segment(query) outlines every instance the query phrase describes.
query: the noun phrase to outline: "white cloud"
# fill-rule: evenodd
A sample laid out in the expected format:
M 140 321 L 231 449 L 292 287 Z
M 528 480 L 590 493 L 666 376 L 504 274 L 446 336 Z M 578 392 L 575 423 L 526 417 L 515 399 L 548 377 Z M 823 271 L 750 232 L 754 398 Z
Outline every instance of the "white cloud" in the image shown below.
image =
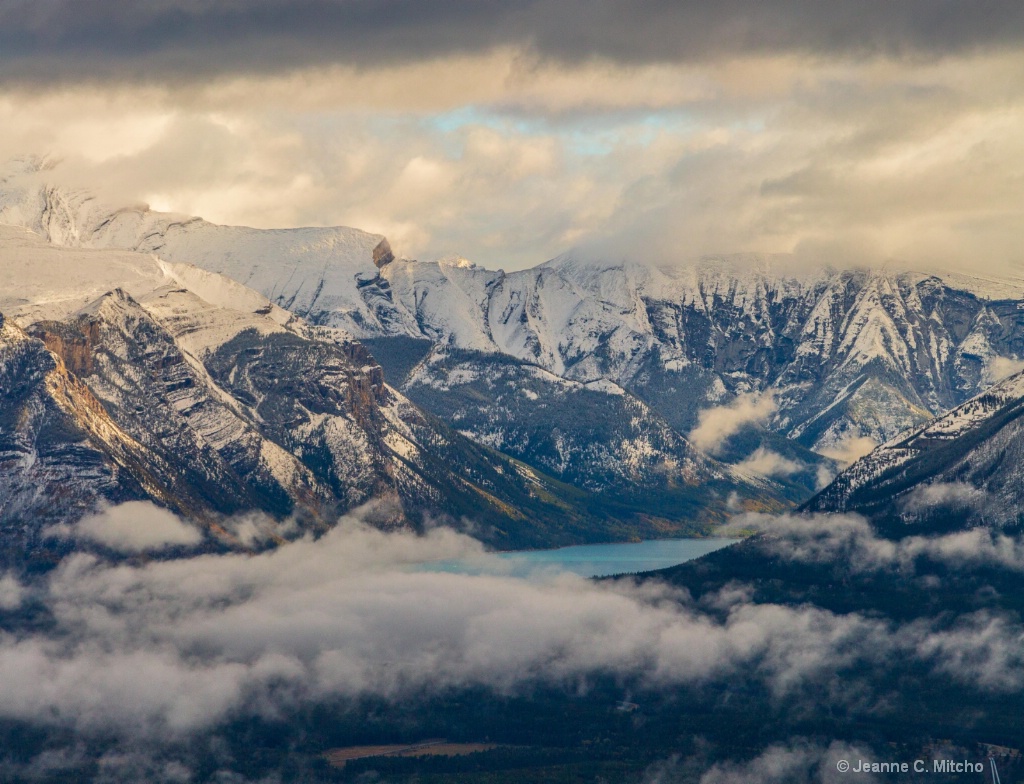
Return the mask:
M 836 765 L 839 760 L 878 759 L 863 747 L 857 747 L 835 741 L 826 748 L 807 742 L 798 742 L 787 745 L 772 745 L 749 761 L 717 763 L 701 777 L 700 784 L 839 784 L 845 777 L 837 771 Z M 856 774 L 857 781 L 867 784 L 878 781 L 877 777 L 869 773 Z
M 904 559 L 924 555 L 947 564 L 955 569 L 980 565 L 1001 567 L 1024 572 L 1024 539 L 1009 536 L 980 527 L 966 531 L 938 537 L 913 537 L 906 540 L 901 547 Z
M 878 445 L 874 439 L 866 436 L 851 436 L 830 446 L 820 449 L 819 453 L 844 465 L 849 465 L 874 450 Z
M 996 356 L 991 357 L 985 368 L 985 379 L 991 383 L 995 383 L 1017 373 L 1024 371 L 1024 360 L 1008 357 Z
M 173 513 L 148 502 L 137 501 L 124 503 L 85 517 L 76 523 L 53 526 L 47 532 L 48 536 L 96 543 L 116 551 L 129 554 L 158 551 L 169 547 L 197 545 L 204 538 L 197 527 L 185 523 Z
M 779 454 L 760 446 L 750 455 L 737 465 L 738 467 L 761 475 L 770 477 L 789 476 L 804 469 L 805 465 L 798 461 L 786 458 Z
M 184 767 L 164 768 L 176 753 L 159 751 L 213 730 L 230 716 L 278 718 L 311 703 L 373 696 L 396 701 L 469 686 L 513 693 L 540 683 L 580 689 L 594 674 L 609 675 L 639 690 L 751 679 L 771 695 L 772 705 L 827 704 L 870 710 L 875 698 L 865 680 L 850 688 L 843 674 L 888 670 L 894 660 L 913 662 L 971 688 L 1015 691 L 1024 688 L 1024 630 L 1015 619 L 980 613 L 952 623 L 922 619 L 903 625 L 858 614 L 752 602 L 752 587 L 735 582 L 695 605 L 686 594 L 659 583 L 596 583 L 569 575 L 539 573 L 525 580 L 494 573 L 460 574 L 423 570 L 423 562 L 459 558 L 488 559 L 479 542 L 446 528 L 433 528 L 423 535 L 383 532 L 363 524 L 376 510 L 359 510 L 316 541 L 309 537 L 258 555 L 209 555 L 137 565 L 107 563 L 95 555 L 75 554 L 29 589 L 53 621 L 45 627 L 0 636 L 0 718 L 71 729 L 77 737 L 119 739 L 108 760 L 112 780 L 164 780 L 188 775 Z M 1024 570 L 1024 544 L 983 531 L 893 542 L 875 536 L 867 522 L 855 516 L 745 515 L 735 524 L 766 530 L 765 542 L 779 557 L 798 562 L 841 565 L 854 571 L 911 567 L 921 555 L 959 566 L 983 563 Z M 801 748 L 769 750 L 748 764 L 713 767 L 704 783 L 801 780 L 789 776 L 803 764 L 811 782 L 831 750 Z M 649 769 L 649 780 L 670 782 L 677 771 L 671 762 Z M 36 761 L 51 771 L 75 763 L 72 756 Z
M 233 516 L 219 522 L 220 526 L 244 548 L 251 548 L 270 543 L 287 541 L 295 537 L 299 532 L 299 527 L 294 519 L 287 519 L 283 521 L 278 521 L 263 513 L 255 512 Z
M 797 562 L 823 564 L 839 561 L 854 572 L 888 568 L 897 562 L 899 553 L 897 543 L 876 536 L 869 522 L 862 517 L 853 514 L 771 515 L 760 513 L 747 513 L 733 517 L 728 524 L 719 530 L 723 533 L 754 530 L 766 533 L 765 545 L 773 552 Z
M 325 698 L 376 695 L 391 699 L 454 687 L 483 686 L 508 693 L 536 680 L 570 685 L 595 673 L 613 674 L 644 687 L 661 688 L 733 677 L 738 671 L 761 680 L 776 698 L 805 694 L 823 679 L 854 665 L 885 666 L 891 655 L 917 655 L 915 644 L 930 633 L 926 624 L 906 634 L 879 620 L 811 608 L 753 604 L 734 586 L 724 593 L 713 617 L 698 610 L 681 594 L 662 584 L 596 583 L 569 575 L 540 575 L 526 581 L 497 574 L 455 574 L 417 569 L 425 561 L 484 555 L 480 543 L 445 528 L 434 528 L 424 535 L 385 533 L 362 524 L 357 513 L 317 540 L 306 538 L 261 555 L 208 555 L 143 565 L 110 565 L 91 555 L 73 555 L 33 591 L 53 616 L 53 628 L 0 639 L 0 717 L 73 726 L 78 732 L 111 731 L 123 736 L 179 738 L 214 725 L 236 709 L 271 715 L 296 705 Z M 807 518 L 747 516 L 743 525 L 767 527 L 779 541 L 778 552 L 789 559 L 825 563 L 840 559 L 854 569 L 884 568 L 924 552 L 963 560 L 965 552 L 989 558 L 980 540 L 896 544 L 875 538 L 864 520 L 851 516 Z M 1017 683 L 997 667 L 1017 660 L 993 653 L 1016 628 L 1002 625 L 979 644 L 993 648 L 989 679 Z M 956 670 L 957 637 L 930 648 L 924 662 Z M 999 556 L 1023 563 L 1019 546 Z
M 815 564 L 841 563 L 853 573 L 897 568 L 908 574 L 912 572 L 914 560 L 923 556 L 938 561 L 955 570 L 980 566 L 992 566 L 1024 572 L 1024 538 L 1011 536 L 983 527 L 937 536 L 912 535 L 899 539 L 889 539 L 878 535 L 866 519 L 855 514 L 771 515 L 759 513 L 746 513 L 736 516 L 718 530 L 723 534 L 758 531 L 766 535 L 765 545 L 775 553 L 793 561 Z M 969 497 L 973 502 L 978 496 L 972 492 Z
M 592 59 L 575 65 L 536 61 L 511 48 L 481 54 L 366 68 L 325 67 L 265 76 L 231 76 L 203 84 L 0 91 L 0 158 L 20 153 L 54 153 L 77 180 L 117 204 L 142 202 L 223 222 L 269 227 L 342 224 L 386 233 L 399 252 L 419 259 L 454 252 L 491 267 L 520 268 L 538 263 L 578 244 L 610 256 L 678 263 L 708 253 L 739 251 L 794 252 L 808 264 L 876 263 L 895 256 L 914 266 L 967 268 L 979 256 L 999 270 L 1021 262 L 1017 232 L 1020 191 L 1024 108 L 1019 52 L 981 53 L 918 63 L 880 58 L 811 61 L 795 55 L 732 58 L 727 61 L 626 66 Z
M 24 595 L 24 589 L 17 579 L 11 575 L 4 575 L 0 577 L 0 610 L 12 610 L 16 609 L 21 605 Z
M 598 584 L 569 575 L 531 579 L 421 571 L 414 566 L 428 560 L 484 555 L 478 542 L 444 528 L 422 535 L 381 533 L 350 516 L 318 540 L 305 539 L 261 555 L 209 555 L 142 566 L 109 565 L 92 555 L 71 555 L 40 588 L 40 597 L 52 614 L 55 626 L 46 632 L 0 638 L 0 717 L 70 725 L 82 732 L 109 730 L 127 736 L 178 737 L 215 724 L 236 708 L 273 713 L 296 703 L 333 696 L 379 695 L 390 698 L 437 689 L 481 685 L 507 692 L 538 679 L 569 684 L 592 673 L 610 673 L 654 687 L 725 677 L 737 668 L 757 673 L 781 696 L 850 663 L 860 655 L 840 642 L 867 639 L 880 632 L 875 621 L 807 609 L 733 604 L 724 622 L 694 611 L 682 596 L 663 585 Z
M 935 507 L 946 506 L 974 508 L 983 503 L 986 497 L 985 492 L 968 484 L 954 482 L 952 483 L 936 483 L 917 486 L 902 499 L 901 506 L 905 513 L 912 514 L 924 512 Z
M 834 479 L 836 475 L 830 468 L 825 465 L 819 465 L 816 470 L 816 489 L 820 491 L 829 485 Z
M 746 426 L 766 421 L 778 409 L 772 393 L 744 393 L 737 396 L 726 405 L 706 409 L 700 412 L 697 426 L 690 432 L 688 439 L 701 450 L 716 453 L 726 440 Z

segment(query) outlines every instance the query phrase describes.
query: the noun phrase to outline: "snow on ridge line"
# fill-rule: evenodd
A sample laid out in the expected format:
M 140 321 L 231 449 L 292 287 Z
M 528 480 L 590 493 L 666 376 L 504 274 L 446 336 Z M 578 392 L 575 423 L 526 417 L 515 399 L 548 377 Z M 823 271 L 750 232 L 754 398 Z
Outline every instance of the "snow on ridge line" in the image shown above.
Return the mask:
M 262 294 L 224 275 L 208 271 L 190 264 L 174 263 L 157 260 L 161 267 L 184 287 L 200 298 L 212 305 L 226 309 L 264 314 L 269 316 L 279 324 L 286 324 L 293 315 L 273 303 Z
M 856 461 L 836 479 L 845 481 L 851 490 L 859 488 L 886 469 L 905 464 L 921 449 L 912 443 L 921 438 L 949 440 L 962 436 L 1010 402 L 1024 398 L 1024 370 L 1000 382 L 951 410 L 923 424 L 901 432 Z
M 195 216 L 151 210 L 148 205 L 116 206 L 100 203 L 92 192 L 53 185 L 45 181 L 56 162 L 46 157 L 21 155 L 0 166 L 0 215 L 31 228 L 38 224 L 54 243 L 158 252 L 166 261 L 189 263 L 228 275 L 242 283 L 250 282 L 241 275 L 246 264 L 255 267 L 248 274 L 259 277 L 264 264 L 285 267 L 304 262 L 313 265 L 323 261 L 325 273 L 330 266 L 374 274 L 375 249 L 387 240 L 385 236 L 346 226 L 277 228 L 265 229 L 211 223 Z M 654 277 L 643 281 L 658 290 L 664 284 L 680 284 L 689 271 L 734 278 L 749 286 L 756 277 L 808 284 L 841 271 L 829 265 L 809 265 L 789 253 L 740 252 L 705 255 L 690 262 L 656 268 L 633 261 L 601 259 L 573 248 L 530 269 L 558 270 L 570 277 L 624 268 L 631 279 Z M 888 276 L 933 277 L 988 300 L 1024 299 L 1024 275 L 1001 276 L 944 270 L 921 272 L 889 262 L 870 271 Z M 431 262 L 446 268 L 492 271 L 454 254 Z M 200 234 L 206 253 L 184 238 Z M 213 248 L 226 242 L 234 248 Z
M 152 255 L 128 251 L 54 246 L 30 230 L 2 225 L 0 229 L 0 310 L 23 327 L 43 320 L 62 320 L 108 304 L 111 295 L 120 292 L 138 302 L 141 307 L 174 331 L 180 332 L 186 324 L 190 335 L 183 339 L 195 351 L 207 350 L 225 342 L 249 327 L 264 331 L 298 326 L 292 314 L 273 304 L 262 295 L 225 276 L 189 265 L 169 263 Z M 181 296 L 167 299 L 177 291 Z
M 69 249 L 50 244 L 37 234 L 20 227 L 0 226 L 0 308 L 20 322 L 63 318 L 79 310 L 110 291 L 121 288 L 133 296 L 140 296 L 174 281 L 154 257 L 123 251 L 101 251 L 89 249 Z

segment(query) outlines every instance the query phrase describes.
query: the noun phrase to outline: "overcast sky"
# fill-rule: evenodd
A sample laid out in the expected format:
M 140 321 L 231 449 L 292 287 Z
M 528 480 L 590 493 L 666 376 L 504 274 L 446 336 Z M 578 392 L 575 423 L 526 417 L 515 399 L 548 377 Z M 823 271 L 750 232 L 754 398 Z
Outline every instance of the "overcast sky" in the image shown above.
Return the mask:
M 366 0 L 0 0 L 0 155 L 47 154 L 61 158 L 60 176 L 98 189 L 108 198 L 262 227 L 344 224 L 387 234 L 401 254 L 425 259 L 455 252 L 489 266 L 510 269 L 533 265 L 576 245 L 595 253 L 671 262 L 724 251 L 794 252 L 816 263 L 899 259 L 921 267 L 1005 268 L 1024 263 L 1024 5 L 1018 1 L 870 0 L 854 3 L 789 0 L 658 1 Z

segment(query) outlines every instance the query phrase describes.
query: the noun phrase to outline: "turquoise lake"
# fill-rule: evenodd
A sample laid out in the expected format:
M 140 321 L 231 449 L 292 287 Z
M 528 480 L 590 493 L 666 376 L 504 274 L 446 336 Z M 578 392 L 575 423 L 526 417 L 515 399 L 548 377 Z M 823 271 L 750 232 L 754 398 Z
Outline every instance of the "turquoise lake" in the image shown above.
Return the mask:
M 539 573 L 569 572 L 586 577 L 596 577 L 661 569 L 689 561 L 734 543 L 737 539 L 725 538 L 704 538 L 700 539 L 681 539 L 651 540 L 633 543 L 598 544 L 575 546 L 556 549 L 496 553 L 478 557 L 433 562 L 421 565 L 424 570 L 472 574 L 499 574 L 524 577 Z

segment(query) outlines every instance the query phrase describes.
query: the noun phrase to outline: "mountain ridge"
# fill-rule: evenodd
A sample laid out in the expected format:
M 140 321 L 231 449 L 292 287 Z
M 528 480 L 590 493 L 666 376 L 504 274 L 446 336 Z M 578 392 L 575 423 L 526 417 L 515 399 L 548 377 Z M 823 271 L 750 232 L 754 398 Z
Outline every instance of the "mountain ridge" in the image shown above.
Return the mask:
M 462 261 L 423 262 L 394 258 L 384 237 L 346 228 L 271 230 L 216 226 L 201 220 L 134 208 L 109 211 L 89 197 L 40 188 L 35 196 L 23 194 L 17 211 L 9 188 L 0 218 L 16 213 L 55 244 L 152 252 L 168 262 L 186 262 L 226 275 L 259 291 L 276 305 L 318 324 L 343 329 L 358 338 L 415 337 L 469 351 L 508 355 L 576 381 L 612 380 L 658 407 L 657 395 L 674 386 L 688 386 L 689 409 L 674 424 L 685 433 L 702 405 L 742 392 L 772 392 L 780 397 L 772 428 L 815 450 L 833 448 L 852 437 L 871 437 L 878 443 L 972 396 L 987 384 L 986 369 L 995 358 L 1017 359 L 1024 351 L 1023 332 L 1014 308 L 1024 297 L 1019 281 L 1000 281 L 1008 296 L 995 300 L 992 282 L 977 278 L 976 292 L 962 273 L 948 283 L 939 275 L 892 270 L 793 269 L 764 255 L 708 258 L 693 266 L 668 271 L 625 262 L 588 262 L 568 253 L 530 269 L 505 273 Z M 889 416 L 878 414 L 883 397 Z
M 808 512 L 857 512 L 876 520 L 885 529 L 912 524 L 916 527 L 939 526 L 958 528 L 985 525 L 1015 528 L 1021 525 L 1019 489 L 1024 478 L 1024 450 L 1024 371 L 1002 381 L 972 399 L 914 429 L 905 431 L 854 463 L 803 507 Z
M 628 481 L 627 494 L 664 485 L 661 468 L 686 463 L 687 441 L 708 411 L 725 410 L 746 398 L 763 400 L 758 419 L 740 422 L 711 447 L 734 464 L 771 471 L 761 477 L 798 502 L 816 491 L 834 464 L 855 458 L 867 442 L 881 443 L 986 389 L 1024 354 L 1024 300 L 990 298 L 1000 294 L 1024 296 L 1019 286 L 995 291 L 991 281 L 890 270 L 795 267 L 788 259 L 756 254 L 708 258 L 693 266 L 667 270 L 630 262 L 594 262 L 569 253 L 520 272 L 489 271 L 457 256 L 430 263 L 397 258 L 383 237 L 345 228 L 273 230 L 215 226 L 199 219 L 152 212 L 145 208 L 110 209 L 86 192 L 67 192 L 40 183 L 20 187 L 15 179 L 0 184 L 0 220 L 18 220 L 57 244 L 114 253 L 143 251 L 153 257 L 165 276 L 201 288 L 200 269 L 229 273 L 246 292 L 255 285 L 270 316 L 293 331 L 312 328 L 367 341 L 384 368 L 407 367 L 394 388 L 476 443 L 511 450 L 512 456 L 578 486 L 610 494 L 622 490 L 628 459 L 610 475 L 586 455 L 647 455 Z M 545 433 L 535 426 L 550 419 L 575 383 L 584 385 Z M 405 366 L 410 340 L 431 348 L 413 366 Z M 592 424 L 617 417 L 629 423 L 629 432 Z M 530 396 L 519 391 L 541 381 L 538 371 L 551 374 Z M 799 475 L 791 491 L 779 488 Z M 180 340 L 199 340 L 201 330 Z
M 54 450 L 84 449 L 106 480 L 72 472 L 59 480 L 79 498 L 47 518 L 9 501 L 0 501 L 0 523 L 23 530 L 22 543 L 44 560 L 50 557 L 44 526 L 83 514 L 100 501 L 152 499 L 206 525 L 211 532 L 226 517 L 256 511 L 298 520 L 290 535 L 323 530 L 342 512 L 375 497 L 400 498 L 402 509 L 381 525 L 421 525 L 422 516 L 446 515 L 457 525 L 472 519 L 480 537 L 497 547 L 540 546 L 698 530 L 723 516 L 729 493 L 737 491 L 768 508 L 779 508 L 774 486 L 724 473 L 704 456 L 695 464 L 711 482 L 710 488 L 682 488 L 690 515 L 641 513 L 637 506 L 561 482 L 498 451 L 465 438 L 385 384 L 383 371 L 366 348 L 338 329 L 309 324 L 247 288 L 213 273 L 138 253 L 57 247 L 20 228 L 0 227 L 0 306 L 10 311 L 0 376 L 46 376 L 58 367 L 76 396 L 63 410 L 45 390 L 35 392 L 36 408 L 57 411 L 40 426 L 52 424 Z M 88 427 L 90 412 L 100 412 L 133 458 L 118 461 L 109 444 L 95 439 Z M 24 418 L 12 381 L 3 382 L 0 418 L 17 423 Z M 60 494 L 48 478 L 21 473 L 37 499 Z M 4 426 L 3 433 L 17 440 L 19 429 Z

